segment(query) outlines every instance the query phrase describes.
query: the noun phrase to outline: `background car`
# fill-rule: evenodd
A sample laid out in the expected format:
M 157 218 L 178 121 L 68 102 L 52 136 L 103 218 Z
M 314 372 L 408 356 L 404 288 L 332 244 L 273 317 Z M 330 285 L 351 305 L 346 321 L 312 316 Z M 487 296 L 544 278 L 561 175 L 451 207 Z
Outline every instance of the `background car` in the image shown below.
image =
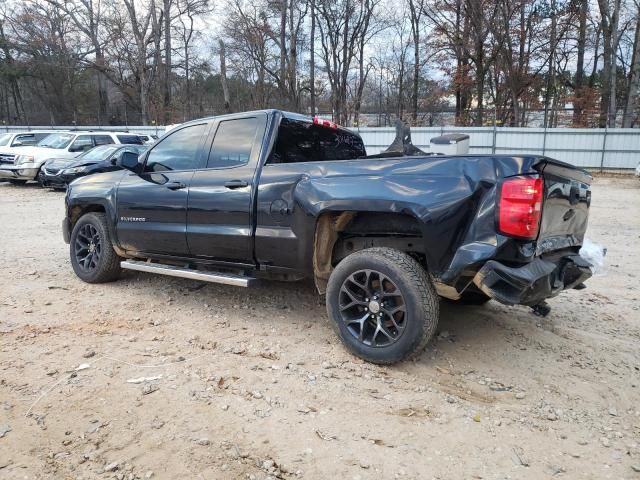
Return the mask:
M 103 145 L 92 149 L 73 159 L 51 159 L 45 162 L 40 172 L 39 177 L 40 184 L 45 187 L 58 188 L 63 189 L 72 181 L 76 178 L 92 174 L 116 170 L 121 168 L 115 164 L 124 152 L 132 152 L 138 155 L 147 149 L 148 147 L 144 145 Z
M 18 151 L 17 147 L 31 146 L 35 145 L 49 135 L 53 133 L 58 133 L 61 131 L 47 130 L 37 130 L 39 131 L 17 132 L 8 132 L 0 135 L 0 150 L 11 149 L 11 152 L 0 153 L 0 165 L 4 164 L 13 165 Z
M 68 131 L 64 132 L 58 132 L 48 135 L 35 145 L 31 146 L 0 148 L 0 155 L 13 155 L 13 162 L 0 164 L 0 178 L 8 179 L 13 183 L 24 183 L 30 180 L 37 180 L 40 170 L 45 161 L 52 158 L 63 158 L 72 159 L 97 146 L 111 144 L 133 144 L 142 145 L 143 141 L 138 135 L 125 132 L 93 131 Z
M 141 134 L 137 134 L 142 140 L 144 144 L 149 145 L 153 144 L 158 138 L 158 136 L 156 135 Z

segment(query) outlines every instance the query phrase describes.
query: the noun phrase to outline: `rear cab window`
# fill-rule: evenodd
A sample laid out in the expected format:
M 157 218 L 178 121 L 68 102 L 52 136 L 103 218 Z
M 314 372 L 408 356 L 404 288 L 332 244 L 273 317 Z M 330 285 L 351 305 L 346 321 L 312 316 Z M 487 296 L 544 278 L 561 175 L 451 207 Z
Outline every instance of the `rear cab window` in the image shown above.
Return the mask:
M 366 151 L 362 140 L 360 136 L 343 128 L 335 128 L 316 124 L 309 121 L 286 118 L 283 118 L 280 123 L 275 144 L 266 164 L 315 162 L 339 160 L 352 160 L 366 156 Z

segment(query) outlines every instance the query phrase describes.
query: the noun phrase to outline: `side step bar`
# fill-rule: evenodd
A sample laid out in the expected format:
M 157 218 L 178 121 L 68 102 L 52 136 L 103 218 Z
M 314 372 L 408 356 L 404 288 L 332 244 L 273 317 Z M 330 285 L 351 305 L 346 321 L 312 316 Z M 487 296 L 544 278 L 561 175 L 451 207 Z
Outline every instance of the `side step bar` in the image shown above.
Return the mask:
M 226 273 L 210 272 L 201 271 L 188 268 L 149 262 L 130 260 L 121 261 L 121 267 L 125 269 L 153 273 L 164 275 L 184 278 L 202 281 L 244 287 L 250 287 L 257 279 L 245 276 Z

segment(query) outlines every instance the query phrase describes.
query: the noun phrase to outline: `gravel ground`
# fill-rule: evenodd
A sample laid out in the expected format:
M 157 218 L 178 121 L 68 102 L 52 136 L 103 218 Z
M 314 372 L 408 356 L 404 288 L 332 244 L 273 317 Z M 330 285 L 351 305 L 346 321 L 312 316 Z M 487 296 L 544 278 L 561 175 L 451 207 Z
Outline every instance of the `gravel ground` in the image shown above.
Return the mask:
M 607 274 L 590 280 L 586 290 L 565 292 L 550 301 L 552 313 L 542 320 L 523 307 L 508 308 L 493 301 L 481 308 L 443 304 L 439 333 L 419 359 L 388 368 L 365 364 L 345 351 L 329 326 L 323 303 L 310 284 L 271 283 L 248 290 L 139 273 L 127 272 L 119 282 L 103 285 L 84 285 L 72 272 L 59 227 L 63 214 L 63 194 L 1 183 L 0 332 L 0 478 L 103 479 L 173 478 L 190 479 L 359 479 L 545 479 L 640 479 L 640 293 L 638 286 L 640 259 L 640 181 L 600 178 L 594 182 L 589 238 L 608 247 Z

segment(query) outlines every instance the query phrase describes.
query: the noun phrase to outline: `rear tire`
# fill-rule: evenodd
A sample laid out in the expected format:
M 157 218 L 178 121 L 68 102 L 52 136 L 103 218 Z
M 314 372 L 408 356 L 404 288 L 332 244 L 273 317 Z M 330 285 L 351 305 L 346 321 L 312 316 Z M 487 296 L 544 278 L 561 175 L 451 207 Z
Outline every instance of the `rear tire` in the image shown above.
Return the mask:
M 15 179 L 9 179 L 9 183 L 10 183 L 13 185 L 25 185 L 27 182 L 27 180 Z
M 121 259 L 116 253 L 113 247 L 104 213 L 96 212 L 83 215 L 74 226 L 70 240 L 70 256 L 73 270 L 80 279 L 88 283 L 104 283 L 116 280 L 119 276 L 121 270 L 120 263 Z
M 327 312 L 338 335 L 347 348 L 356 355 L 370 362 L 380 364 L 390 364 L 398 362 L 422 352 L 435 332 L 439 315 L 439 300 L 427 271 L 414 259 L 404 252 L 390 248 L 370 248 L 351 254 L 339 263 L 332 273 L 328 283 L 326 298 Z

